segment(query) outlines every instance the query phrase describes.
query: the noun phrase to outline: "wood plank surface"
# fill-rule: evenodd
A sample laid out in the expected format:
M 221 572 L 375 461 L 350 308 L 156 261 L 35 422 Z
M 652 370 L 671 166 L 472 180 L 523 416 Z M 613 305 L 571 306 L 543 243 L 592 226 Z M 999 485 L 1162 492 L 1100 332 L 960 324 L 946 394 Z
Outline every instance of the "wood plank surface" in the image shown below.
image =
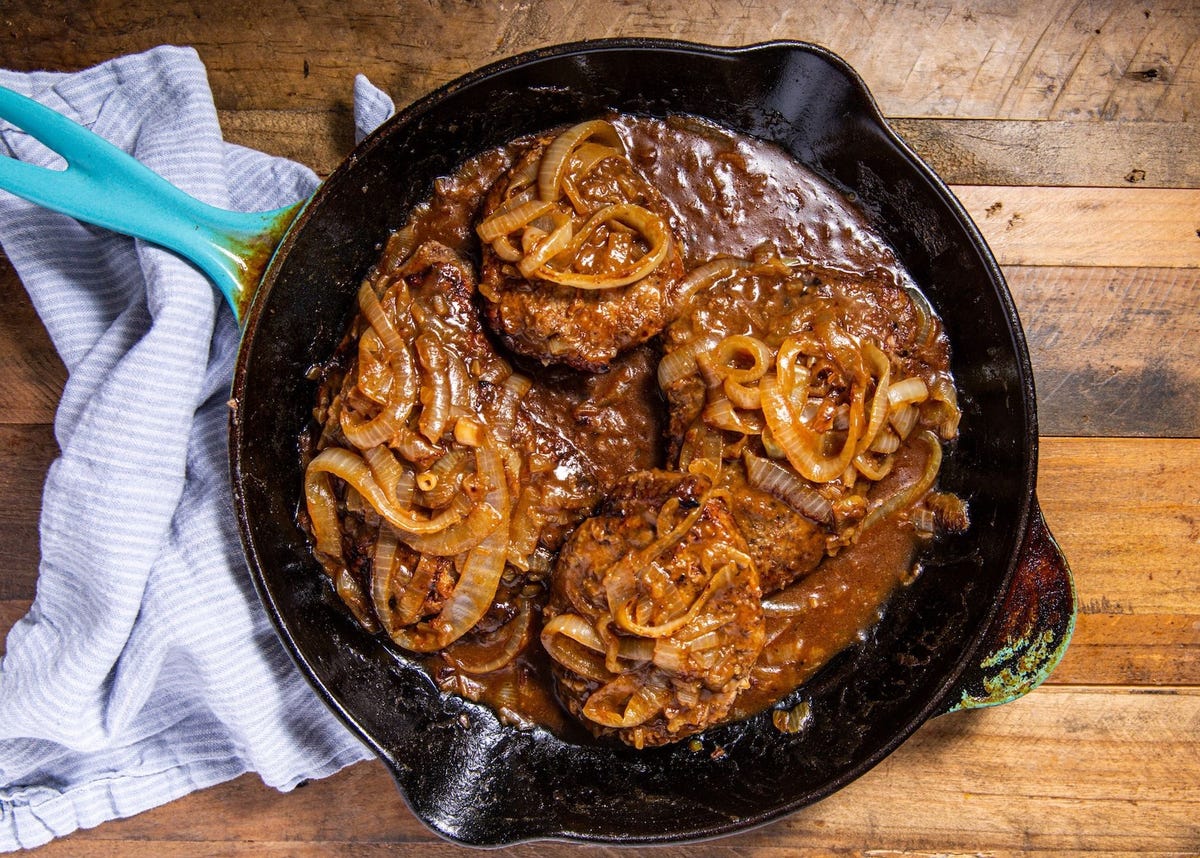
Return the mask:
M 1014 121 L 982 119 L 938 119 L 889 118 L 889 124 L 946 182 L 955 185 L 1200 188 L 1200 160 L 1193 154 L 1200 149 L 1200 128 L 1195 122 L 1139 121 L 1099 122 L 1070 120 Z
M 0 4 L 0 68 L 68 71 L 164 43 L 194 46 L 205 63 L 223 131 L 230 141 L 300 161 L 327 176 L 353 147 L 351 93 L 355 73 L 363 72 L 401 107 L 468 69 L 546 44 L 608 36 L 676 37 L 729 46 L 788 37 L 821 43 L 848 60 L 864 78 L 893 127 L 951 186 L 990 243 L 1005 273 L 1024 326 L 1037 385 L 1041 444 L 1037 492 L 1048 524 L 1072 564 L 1080 605 L 1072 646 L 1045 686 L 1011 705 L 933 719 L 876 769 L 824 801 L 757 830 L 709 843 L 656 849 L 659 856 L 768 858 L 829 856 L 1200 856 L 1200 273 L 1200 5 L 1192 0 L 1006 0 L 862 0 L 853 4 L 761 0 L 637 3 L 632 0 L 342 1 L 227 0 L 8 0 Z M 36 851 L 45 856 L 463 856 L 469 852 L 434 837 L 406 810 L 381 764 L 366 762 L 283 795 L 249 774 L 128 819 L 77 832 Z M 0 639 L 27 612 L 36 593 L 38 516 L 45 474 L 57 453 L 52 424 L 67 375 L 9 263 L 0 254 L 0 601 Z M 542 843 L 498 850 L 514 857 L 608 854 L 614 849 Z
M 1012 705 L 934 718 L 872 772 L 826 800 L 765 827 L 718 841 L 710 847 L 674 846 L 654 849 L 661 858 L 690 855 L 771 856 L 841 852 L 872 855 L 883 842 L 900 854 L 1022 852 L 1048 855 L 1115 850 L 1136 843 L 1138 854 L 1187 854 L 1200 847 L 1200 761 L 1194 753 L 1193 737 L 1200 728 L 1200 688 L 1149 694 L 1135 688 L 1099 689 L 1084 687 L 1044 688 Z M 381 765 L 364 763 L 281 797 L 246 776 L 223 788 L 189 795 L 170 806 L 88 831 L 38 851 L 45 856 L 77 854 L 71 848 L 105 856 L 102 844 L 136 845 L 144 851 L 120 854 L 186 854 L 187 845 L 200 844 L 218 854 L 246 854 L 252 847 L 278 850 L 285 854 L 397 854 L 388 848 L 409 846 L 429 855 L 463 854 L 461 849 L 438 842 L 403 806 Z M 499 850 L 500 855 L 529 856 L 574 851 L 541 843 Z M 156 819 L 167 815 L 187 824 L 171 830 Z M 310 843 L 311 852 L 285 850 L 299 843 Z M 1090 753 L 1079 753 L 1080 737 L 1086 737 Z M 1051 782 L 1042 773 L 1047 766 L 1056 772 Z M 354 825 L 343 826 L 351 806 Z
M 1101 122 L 1062 120 L 931 119 L 889 116 L 889 125 L 948 183 L 958 185 L 1065 186 L 1094 187 L 1200 187 L 1200 160 L 1192 155 L 1200 148 L 1200 127 L 1189 121 L 1139 121 Z M 344 106 L 322 110 L 221 110 L 218 115 L 226 140 L 301 162 L 325 177 L 337 167 L 355 144 L 351 112 Z M 391 93 L 399 110 L 409 102 L 408 93 Z
M 1004 271 L 1023 325 L 1035 372 L 1040 433 L 1058 436 L 1087 436 L 1198 437 L 1200 428 L 1200 268 L 1021 267 L 1008 265 Z
M 1200 548 L 1200 440 L 1042 438 L 1037 492 L 1048 523 L 1072 566 L 1081 603 L 1078 636 L 1055 680 L 1093 685 L 1138 683 L 1200 685 Z M 18 499 L 34 497 L 54 451 L 28 439 L 39 435 L 16 427 L 0 427 L 0 527 L 4 535 L 0 550 L 8 559 L 0 584 L 0 600 L 28 601 L 34 597 L 37 566 L 37 505 Z
M 1032 265 L 1110 267 L 1200 267 L 1200 190 L 1188 189 L 1040 188 L 976 186 L 953 186 L 953 190 L 983 234 L 1001 265 Z
M 1035 369 L 1041 432 L 1048 435 L 1093 436 L 1196 437 L 1200 432 L 1200 337 L 1196 337 L 1200 315 L 1200 268 L 1029 266 L 1005 265 L 1004 272 L 1022 321 Z M 67 375 L 10 266 L 0 257 L 0 299 L 10 312 L 0 315 L 0 424 L 49 424 Z M 1161 347 L 1149 350 L 1144 345 L 1152 340 Z
M 298 4 L 269 0 L 197 3 L 186 0 L 134 0 L 96 4 L 8 0 L 0 59 L 12 69 L 81 68 L 118 54 L 167 43 L 193 45 L 209 67 L 218 108 L 239 110 L 318 109 L 346 103 L 353 75 L 361 71 L 404 103 L 481 64 L 552 43 L 618 36 L 675 37 L 731 46 L 781 38 L 803 39 L 830 47 L 859 71 L 887 115 L 968 118 L 1185 120 L 1200 114 L 1200 52 L 1193 47 L 1200 29 L 1200 8 L 1188 0 L 1149 0 L 1143 3 L 1024 0 L 994 4 L 940 0 L 870 0 L 839 9 L 817 3 L 765 0 L 700 5 L 681 0 L 644 4 L 626 0 L 535 0 L 489 3 L 439 2 L 410 7 L 362 0 Z

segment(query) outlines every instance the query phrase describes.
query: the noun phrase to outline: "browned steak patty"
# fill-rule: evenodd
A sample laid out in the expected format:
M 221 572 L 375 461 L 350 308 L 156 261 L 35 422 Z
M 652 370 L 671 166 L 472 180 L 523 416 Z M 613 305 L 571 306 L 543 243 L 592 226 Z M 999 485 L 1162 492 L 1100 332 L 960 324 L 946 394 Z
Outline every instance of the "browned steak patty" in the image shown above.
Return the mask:
M 542 639 L 553 660 L 558 693 L 568 710 L 597 735 L 614 734 L 635 747 L 659 745 L 680 739 L 720 722 L 741 690 L 763 644 L 765 631 L 757 573 L 721 493 L 713 493 L 706 478 L 674 472 L 648 471 L 629 476 L 616 486 L 599 513 L 581 524 L 559 555 Z
M 707 470 L 729 494 L 731 512 L 751 550 L 764 595 L 780 590 L 812 571 L 826 555 L 853 541 L 867 503 L 840 477 L 817 484 L 798 474 L 773 443 L 769 452 L 761 414 L 755 407 L 737 407 L 728 396 L 729 382 L 713 375 L 721 343 L 739 339 L 757 341 L 768 356 L 762 376 L 771 377 L 779 370 L 774 361 L 783 343 L 793 336 L 815 335 L 814 329 L 833 331 L 853 350 L 862 342 L 875 343 L 891 357 L 894 377 L 917 375 L 931 381 L 946 369 L 946 342 L 937 321 L 923 314 L 910 293 L 885 271 L 853 273 L 770 260 L 729 262 L 719 275 L 665 331 L 659 377 L 669 405 L 668 459 L 685 465 L 696 456 L 714 460 Z M 843 379 L 836 364 L 828 360 L 812 364 L 814 390 L 828 377 L 824 403 L 830 428 L 845 417 Z M 748 460 L 771 472 L 770 492 L 748 477 Z M 713 413 L 713 402 L 724 398 L 725 412 Z M 758 380 L 739 391 L 758 393 Z M 721 459 L 718 477 L 715 456 Z
M 571 198 L 556 201 L 554 211 L 533 224 L 541 232 L 522 234 L 526 243 L 534 242 L 540 234 L 553 232 L 564 217 L 570 217 L 577 246 L 565 254 L 571 258 L 554 257 L 541 270 L 522 274 L 520 261 L 502 258 L 491 243 L 484 241 L 479 290 L 489 324 L 510 349 L 546 364 L 562 364 L 589 371 L 601 371 L 620 353 L 656 335 L 677 314 L 681 297 L 677 288 L 684 271 L 678 241 L 669 235 L 670 212 L 666 203 L 623 154 L 614 152 L 571 181 Z M 606 221 L 587 231 L 588 221 L 599 213 L 631 205 L 649 214 L 667 234 L 668 246 L 660 264 L 649 273 L 629 284 L 602 288 L 583 288 L 547 279 L 547 270 L 597 277 L 623 272 L 653 250 L 648 236 L 627 217 Z M 555 138 L 539 138 L 490 191 L 483 209 L 483 222 L 519 195 Z M 523 242 L 514 228 L 506 246 L 518 248 Z

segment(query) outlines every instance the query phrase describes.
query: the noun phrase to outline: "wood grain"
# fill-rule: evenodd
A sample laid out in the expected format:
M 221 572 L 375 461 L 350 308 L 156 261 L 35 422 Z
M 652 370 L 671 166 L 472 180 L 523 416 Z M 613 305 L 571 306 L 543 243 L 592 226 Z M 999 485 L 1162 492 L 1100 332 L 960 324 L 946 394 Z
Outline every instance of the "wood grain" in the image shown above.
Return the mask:
M 1200 27 L 1200 9 L 1188 0 L 1149 0 L 1143 3 L 1022 0 L 1001 4 L 917 0 L 905 3 L 872 0 L 838 11 L 817 3 L 757 0 L 699 8 L 685 0 L 643 4 L 625 0 L 531 0 L 508 3 L 436 2 L 413 7 L 360 0 L 296 5 L 278 0 L 235 0 L 225 3 L 154 0 L 93 4 L 8 0 L 0 33 L 0 66 L 18 69 L 86 67 L 114 56 L 166 43 L 193 45 L 208 66 L 218 108 L 242 110 L 317 109 L 346 103 L 353 75 L 361 71 L 404 103 L 479 65 L 552 43 L 616 36 L 674 37 L 730 45 L 785 38 L 818 42 L 843 56 L 863 77 L 888 115 L 968 118 L 1185 120 L 1200 113 L 1200 52 L 1193 49 Z
M 953 191 L 980 229 L 1000 264 L 1096 267 L 1200 267 L 1200 190 L 1184 189 L 1042 188 L 975 186 L 953 186 Z
M 49 426 L 0 425 L 0 555 L 3 559 L 3 572 L 0 576 L 0 600 L 32 598 L 38 566 L 38 522 L 42 489 L 49 466 L 57 454 L 57 447 Z
M 1079 631 L 1054 681 L 1095 685 L 1200 685 L 1200 609 L 1194 595 L 1200 588 L 1200 440 L 1044 438 L 1041 444 L 1038 494 L 1048 523 L 1073 568 L 1080 605 Z M 27 468 L 0 458 L 0 500 L 14 498 L 3 550 L 11 560 L 0 580 L 0 599 L 29 601 L 34 597 L 37 567 L 36 508 L 23 508 L 17 499 L 32 496 L 54 451 L 43 449 Z M 31 443 L 19 427 L 0 427 L 1 450 L 20 449 Z
M 0 315 L 0 424 L 20 424 L 51 422 L 66 379 L 66 371 L 54 348 L 25 291 L 6 257 L 0 254 L 0 305 L 5 309 Z
M 1045 267 L 1007 266 L 1004 271 L 1025 331 L 1035 376 L 1040 433 L 1054 436 L 1197 437 L 1200 433 L 1200 340 L 1197 336 L 1200 317 L 1200 269 Z
M 1091 589 L 1088 604 L 1083 607 L 1077 619 L 1076 628 L 1065 657 L 1047 681 L 1049 685 L 1064 686 L 1091 685 L 1132 685 L 1153 687 L 1200 686 L 1200 611 L 1158 614 L 1110 613 L 1104 602 L 1105 596 Z
M 1200 160 L 1192 154 L 1200 149 L 1200 129 L 1195 122 L 1104 122 L 1069 120 L 1023 121 L 890 118 L 888 123 L 947 183 L 963 185 L 1200 188 Z
M 1017 0 L 989 4 L 958 0 L 867 0 L 846 4 L 760 0 L 636 3 L 632 0 L 342 1 L 226 0 L 8 0 L 0 4 L 0 68 L 72 70 L 160 44 L 193 45 L 205 63 L 226 139 L 300 161 L 326 176 L 352 148 L 351 95 L 354 74 L 363 72 L 401 107 L 467 70 L 541 45 L 607 36 L 667 36 L 733 45 L 779 38 L 811 39 L 842 55 L 859 71 L 898 133 L 954 187 L 1001 260 L 1024 325 L 1037 383 L 1041 438 L 1038 493 L 1047 521 L 1074 569 L 1081 608 L 1071 648 L 1047 684 L 1013 705 L 934 719 L 873 771 L 825 801 L 758 830 L 707 844 L 662 847 L 655 855 L 767 858 L 832 856 L 1200 856 L 1200 602 L 1200 158 L 1200 5 L 1191 0 Z M 36 852 L 48 856 L 466 856 L 468 851 L 436 839 L 405 809 L 381 764 L 367 762 L 283 795 L 250 774 L 132 818 L 77 833 Z M 0 641 L 35 598 L 40 490 L 56 450 L 51 422 L 67 376 L 10 265 L 0 256 L 0 565 Z M 533 843 L 499 851 L 521 857 L 612 853 L 612 849 Z
M 1200 306 L 1200 268 L 1094 268 L 1059 266 L 1005 266 L 1006 276 L 1024 327 L 1037 383 L 1040 428 L 1043 434 L 1065 436 L 1195 437 L 1200 431 L 1200 339 L 1196 335 Z M 49 424 L 67 375 L 11 268 L 0 258 L 0 301 L 11 310 L 0 316 L 0 424 Z
M 1183 853 L 1200 848 L 1200 766 L 1190 738 L 1200 726 L 1200 689 L 1185 689 L 1150 695 L 1137 689 L 1043 688 L 1019 702 L 994 709 L 944 716 L 928 723 L 883 764 L 832 797 L 764 828 L 725 839 L 710 847 L 670 846 L 654 850 L 664 858 L 698 854 L 753 856 L 828 854 L 827 849 L 863 855 L 884 842 L 905 853 L 1033 851 L 1050 854 L 1121 849 L 1122 844 L 1138 843 L 1141 853 Z M 188 849 L 208 848 L 207 854 L 246 854 L 251 844 L 287 854 L 382 854 L 397 847 L 434 855 L 467 854 L 462 850 L 439 842 L 404 809 L 381 765 L 360 764 L 284 797 L 243 776 L 225 788 L 192 794 L 167 807 L 76 835 L 37 852 L 44 856 L 66 855 L 85 847 L 103 856 L 104 844 L 137 844 L 151 854 L 150 847 L 175 849 L 152 854 L 189 854 Z M 542 843 L 500 850 L 501 855 L 532 856 L 563 849 Z M 1057 773 L 1052 783 L 1041 774 L 1047 765 Z M 1078 753 L 1084 735 L 1092 753 Z M 159 824 L 157 817 L 168 817 L 175 828 Z M 1134 775 L 1129 760 L 1139 761 Z M 811 852 L 793 852 L 794 845 Z
M 961 120 L 891 117 L 888 124 L 948 183 L 967 185 L 1200 188 L 1200 161 L 1191 155 L 1200 148 L 1200 129 L 1195 122 L 1144 121 L 1106 122 L 1067 120 Z M 354 147 L 352 114 L 344 106 L 325 109 L 220 110 L 219 118 L 225 140 L 301 162 L 325 177 L 334 170 Z M 397 110 L 408 103 L 394 94 Z
M 1038 496 L 1048 524 L 1074 569 L 1081 605 L 1084 612 L 1200 615 L 1195 595 L 1200 588 L 1200 442 L 1188 440 L 1082 439 L 1044 439 L 1038 467 Z

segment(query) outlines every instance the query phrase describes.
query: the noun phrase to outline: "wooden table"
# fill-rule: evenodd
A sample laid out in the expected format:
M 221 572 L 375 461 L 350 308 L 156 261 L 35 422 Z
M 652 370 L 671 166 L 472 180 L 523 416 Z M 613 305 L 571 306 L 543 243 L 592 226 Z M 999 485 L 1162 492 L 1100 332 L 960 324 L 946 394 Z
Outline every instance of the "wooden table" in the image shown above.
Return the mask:
M 657 855 L 977 854 L 1200 853 L 1200 242 L 1200 6 L 1192 0 L 1135 3 L 1014 0 L 1003 4 L 875 0 L 827 7 L 791 0 L 663 0 L 648 7 L 608 0 L 510 0 L 497 4 L 364 0 L 302 3 L 99 0 L 71 4 L 8 0 L 0 8 L 0 67 L 72 70 L 161 43 L 193 44 L 206 63 L 227 138 L 329 171 L 353 145 L 349 103 L 353 74 L 361 70 L 403 104 L 479 64 L 553 42 L 619 35 L 681 37 L 727 45 L 791 37 L 825 44 L 858 68 L 896 128 L 948 182 L 977 220 L 1004 269 L 1026 328 L 1037 381 L 1042 436 L 1039 493 L 1047 519 L 1074 568 L 1082 606 L 1074 643 L 1050 682 L 1016 704 L 933 720 L 878 768 L 834 796 L 775 824 L 709 845 L 663 849 Z M 133 818 L 82 831 L 42 849 L 43 854 L 154 855 L 461 854 L 426 831 L 401 804 L 382 766 L 370 762 L 284 795 L 248 775 Z M 9 264 L 0 259 L 0 545 L 0 631 L 9 629 L 34 598 L 38 557 L 37 526 L 42 479 L 56 451 L 51 422 L 66 375 Z M 541 844 L 510 849 L 521 855 L 585 853 L 577 847 Z

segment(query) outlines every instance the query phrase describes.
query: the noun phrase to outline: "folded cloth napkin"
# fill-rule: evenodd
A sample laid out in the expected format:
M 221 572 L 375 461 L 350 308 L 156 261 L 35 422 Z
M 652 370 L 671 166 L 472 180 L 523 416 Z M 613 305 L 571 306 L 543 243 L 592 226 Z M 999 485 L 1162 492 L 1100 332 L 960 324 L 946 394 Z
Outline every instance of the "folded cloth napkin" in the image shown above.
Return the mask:
M 0 240 L 70 373 L 54 423 L 61 454 L 47 474 L 40 527 L 41 560 L 34 606 L 11 630 L 0 666 L 0 850 L 32 847 L 77 829 L 142 811 L 251 770 L 282 791 L 370 756 L 366 749 L 321 705 L 276 640 L 244 566 L 232 505 L 227 464 L 227 401 L 239 334 L 233 317 L 203 275 L 168 251 L 62 217 L 0 192 Z M 163 47 L 73 74 L 0 72 L 0 84 L 35 98 L 105 137 L 185 191 L 213 205 L 246 211 L 276 208 L 310 195 L 318 179 L 305 167 L 223 142 L 204 67 L 194 50 Z M 391 101 L 361 77 L 356 83 L 356 126 L 364 134 L 392 112 Z M 47 166 L 57 159 L 30 137 L 0 122 L 0 154 Z

